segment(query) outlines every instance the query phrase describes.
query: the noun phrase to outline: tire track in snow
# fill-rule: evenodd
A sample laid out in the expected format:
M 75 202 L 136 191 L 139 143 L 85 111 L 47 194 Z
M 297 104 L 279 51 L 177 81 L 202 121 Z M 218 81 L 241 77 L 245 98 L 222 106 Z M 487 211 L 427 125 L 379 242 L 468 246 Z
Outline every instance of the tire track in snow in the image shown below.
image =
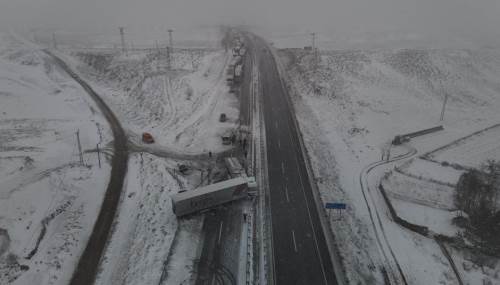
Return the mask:
M 225 71 L 229 61 L 230 61 L 230 57 L 226 55 L 225 57 L 226 59 L 217 77 L 216 82 L 211 89 L 207 90 L 199 97 L 200 99 L 207 95 L 211 93 L 212 95 L 208 106 L 206 107 L 204 112 L 197 112 L 194 114 L 198 114 L 197 118 L 194 118 L 191 120 L 188 119 L 188 122 L 182 126 L 180 126 L 173 131 L 177 133 L 176 137 L 180 137 L 184 133 L 190 128 L 199 124 L 204 121 L 207 115 L 211 114 L 217 105 L 219 98 L 216 93 L 219 89 L 216 87 L 221 86 L 221 81 L 225 80 Z
M 379 166 L 400 160 L 412 157 L 417 153 L 416 149 L 412 148 L 406 153 L 395 157 L 386 161 L 380 161 L 372 163 L 364 167 L 359 176 L 359 181 L 362 192 L 369 214 L 370 218 L 377 242 L 379 248 L 385 260 L 385 262 L 390 268 L 389 273 L 391 276 L 394 284 L 408 284 L 406 278 L 387 238 L 374 198 L 370 191 L 367 176 L 372 170 Z M 389 259 L 385 248 L 387 248 L 393 261 L 396 266 L 399 273 L 400 277 L 396 276 L 393 269 L 393 264 Z M 367 199 L 369 195 L 370 200 Z
M 171 126 L 175 117 L 176 117 L 176 110 L 173 105 L 171 96 L 172 92 L 171 83 L 168 73 L 167 75 L 162 76 L 162 90 L 170 110 L 167 114 L 165 121 L 166 121 L 166 126 Z M 167 78 L 168 80 L 168 85 L 167 82 Z

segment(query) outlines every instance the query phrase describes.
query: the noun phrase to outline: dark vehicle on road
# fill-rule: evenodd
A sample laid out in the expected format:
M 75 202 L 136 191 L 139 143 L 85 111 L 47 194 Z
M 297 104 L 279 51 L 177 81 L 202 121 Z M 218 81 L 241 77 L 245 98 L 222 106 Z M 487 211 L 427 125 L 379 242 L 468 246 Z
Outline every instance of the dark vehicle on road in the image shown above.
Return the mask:
M 221 113 L 219 118 L 219 122 L 225 122 L 227 121 L 227 117 L 225 113 Z

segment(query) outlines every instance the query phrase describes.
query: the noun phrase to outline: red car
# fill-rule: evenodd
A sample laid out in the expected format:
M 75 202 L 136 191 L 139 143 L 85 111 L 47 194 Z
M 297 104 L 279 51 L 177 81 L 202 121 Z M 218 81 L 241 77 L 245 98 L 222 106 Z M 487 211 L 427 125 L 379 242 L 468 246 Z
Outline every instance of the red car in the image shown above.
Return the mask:
M 154 143 L 154 141 L 153 137 L 150 133 L 144 132 L 142 135 L 142 140 L 144 143 L 148 143 L 149 144 Z

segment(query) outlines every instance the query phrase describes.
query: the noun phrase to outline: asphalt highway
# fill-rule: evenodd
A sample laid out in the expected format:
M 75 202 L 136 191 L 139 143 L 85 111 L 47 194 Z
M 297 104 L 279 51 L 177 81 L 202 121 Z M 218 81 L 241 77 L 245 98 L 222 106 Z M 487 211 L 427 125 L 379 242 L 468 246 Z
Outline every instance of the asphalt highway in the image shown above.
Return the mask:
M 273 272 L 275 284 L 302 284 L 306 285 L 337 284 L 329 252 L 319 218 L 303 156 L 300 147 L 298 134 L 293 123 L 294 115 L 287 102 L 287 91 L 283 89 L 274 59 L 266 44 L 261 38 L 248 36 L 246 42 L 249 53 L 245 61 L 244 79 L 240 91 L 240 120 L 243 125 L 249 125 L 250 110 L 249 101 L 251 65 L 257 63 L 260 76 L 260 84 L 262 85 L 263 107 L 266 134 L 268 179 L 270 192 L 270 208 L 272 220 Z M 232 280 L 226 274 L 230 272 L 236 273 L 226 261 L 234 260 L 234 253 L 224 254 L 225 248 L 234 246 L 239 238 L 234 229 L 241 220 L 241 213 L 234 204 L 218 210 L 215 215 L 207 215 L 204 226 L 205 242 L 198 270 L 197 284 L 232 284 Z M 250 55 L 255 53 L 257 62 L 250 61 Z
M 329 252 L 327 247 L 323 230 L 321 226 L 299 141 L 298 133 L 293 122 L 294 114 L 287 102 L 287 91 L 283 88 L 274 59 L 266 44 L 262 39 L 255 37 L 253 43 L 257 58 L 262 87 L 263 107 L 266 134 L 268 177 L 271 204 L 272 230 L 274 265 L 273 263 L 274 278 L 275 284 L 337 284 Z

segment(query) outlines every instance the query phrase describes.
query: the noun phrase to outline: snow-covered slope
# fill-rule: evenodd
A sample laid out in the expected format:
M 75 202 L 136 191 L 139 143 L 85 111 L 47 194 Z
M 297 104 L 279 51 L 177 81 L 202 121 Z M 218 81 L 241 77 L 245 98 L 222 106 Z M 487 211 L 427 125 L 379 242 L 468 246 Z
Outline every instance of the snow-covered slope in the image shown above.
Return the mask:
M 95 149 L 97 143 L 103 148 L 110 140 L 111 135 L 106 122 L 86 93 L 69 77 L 54 64 L 42 51 L 12 35 L 2 33 L 0 40 L 0 237 L 0 284 L 66 284 L 71 276 L 74 267 L 92 229 L 108 179 L 110 169 L 105 159 L 99 169 L 96 153 L 84 153 L 84 166 L 79 163 L 77 142 L 75 133 L 79 130 L 81 144 L 84 151 Z
M 172 210 L 170 196 L 182 190 L 191 191 L 212 179 L 220 179 L 225 173 L 215 159 L 198 161 L 198 154 L 206 155 L 210 150 L 214 153 L 229 149 L 221 144 L 220 135 L 236 126 L 239 113 L 237 96 L 229 92 L 225 77 L 225 69 L 231 54 L 218 51 L 198 50 L 177 50 L 172 55 L 171 70 L 167 69 L 165 56 L 149 51 L 124 54 L 112 53 L 78 52 L 72 57 L 67 54 L 60 54 L 97 90 L 115 113 L 126 130 L 131 144 L 131 155 L 126 181 L 110 239 L 101 262 L 96 284 L 170 284 L 192 280 L 195 275 L 203 237 L 201 231 L 203 216 L 199 215 L 178 220 Z M 146 144 L 141 142 L 140 134 L 145 131 L 152 133 L 156 143 Z M 178 170 L 180 164 L 188 165 L 192 173 L 182 176 Z M 229 121 L 219 122 L 219 115 L 226 112 Z M 190 161 L 178 160 L 184 157 Z
M 174 153 L 203 153 L 227 150 L 229 148 L 221 144 L 221 135 L 237 127 L 239 112 L 237 97 L 229 92 L 224 71 L 232 55 L 223 51 L 197 50 L 178 50 L 172 54 L 172 70 L 167 70 L 166 56 L 144 52 L 127 56 L 116 54 L 99 55 L 93 54 L 76 54 L 78 58 L 90 65 L 88 66 L 75 62 L 82 73 L 92 80 L 120 119 L 134 143 L 140 144 L 140 134 L 145 131 L 152 133 L 158 143 L 151 148 L 161 148 Z M 226 113 L 228 121 L 224 123 L 218 122 L 219 113 Z
M 469 50 L 424 50 L 406 49 L 325 51 L 321 53 L 315 62 L 313 54 L 297 49 L 287 49 L 279 51 L 281 62 L 287 71 L 287 84 L 291 90 L 299 122 L 324 202 L 343 201 L 350 207 L 341 221 L 331 221 L 352 281 L 368 284 L 383 283 L 379 269 L 384 263 L 375 239 L 374 228 L 378 228 L 379 238 L 387 239 L 387 248 L 392 247 L 409 284 L 455 284 L 457 281 L 450 266 L 440 252 L 434 253 L 436 245 L 401 229 L 388 218 L 387 208 L 377 192 L 378 181 L 392 165 L 381 167 L 370 175 L 360 175 L 364 167 L 373 162 L 380 161 L 395 135 L 407 133 L 442 124 L 446 130 L 414 139 L 409 144 L 421 154 L 439 147 L 478 130 L 500 122 L 500 51 L 491 49 Z M 405 192 L 406 197 L 428 203 L 435 198 L 438 208 L 451 208 L 450 186 L 442 185 L 447 190 L 440 196 L 431 191 L 419 192 L 420 184 L 416 183 L 413 190 Z M 373 206 L 379 208 L 378 218 L 384 226 L 386 232 L 381 234 L 380 227 L 372 226 Z M 425 175 L 433 170 L 414 164 L 408 169 L 417 175 Z M 458 173 L 448 170 L 443 172 L 442 182 L 452 184 Z M 366 177 L 371 192 L 368 202 L 364 200 L 365 191 L 361 191 L 360 181 Z M 444 121 L 440 121 L 441 109 L 445 95 L 450 95 L 446 107 Z M 494 152 L 497 148 L 490 142 L 485 142 L 488 146 L 485 151 Z M 439 221 L 429 221 L 430 225 L 439 227 Z M 433 216 L 429 214 L 417 220 L 421 221 Z M 398 203 L 398 210 L 404 209 L 404 203 Z M 416 213 L 417 209 L 409 208 L 407 213 Z M 400 149 L 391 149 L 394 157 Z M 367 208 L 368 203 L 372 207 L 371 214 Z M 432 179 L 441 175 L 433 173 Z M 482 282 L 482 277 L 478 277 L 477 282 Z M 393 191 L 394 195 L 403 193 Z

